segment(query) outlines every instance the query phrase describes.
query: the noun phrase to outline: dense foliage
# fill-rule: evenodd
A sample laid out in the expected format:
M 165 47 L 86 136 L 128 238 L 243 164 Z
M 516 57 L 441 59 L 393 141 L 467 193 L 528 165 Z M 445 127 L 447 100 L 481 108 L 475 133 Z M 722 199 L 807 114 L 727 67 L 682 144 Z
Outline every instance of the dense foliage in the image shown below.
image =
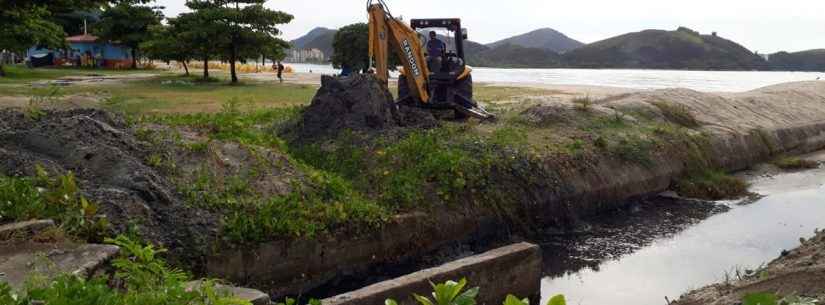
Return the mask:
M 160 25 L 163 16 L 159 7 L 143 5 L 154 1 L 146 1 L 135 0 L 121 2 L 104 10 L 100 21 L 96 26 L 94 31 L 101 39 L 109 41 L 115 41 L 131 48 L 132 68 L 137 68 L 137 59 L 140 53 L 141 44 L 151 38 L 151 33 L 149 30 L 151 27 Z
M 99 275 L 89 279 L 70 274 L 63 274 L 51 279 L 32 273 L 23 291 L 15 292 L 5 282 L 0 282 L 0 304 L 9 305 L 50 304 L 75 305 L 103 304 L 110 305 L 177 305 L 200 304 L 227 305 L 250 305 L 249 301 L 239 299 L 220 291 L 213 280 L 204 280 L 194 287 L 187 284 L 192 278 L 187 274 L 170 266 L 158 256 L 166 250 L 150 245 L 146 245 L 124 236 L 106 241 L 120 247 L 120 256 L 111 262 L 115 272 L 113 276 Z
M 269 9 L 264 6 L 265 0 L 193 0 L 187 2 L 187 5 L 201 21 L 207 21 L 209 30 L 217 32 L 219 39 L 207 42 L 216 47 L 217 55 L 229 62 L 232 82 L 237 83 L 238 79 L 235 67 L 236 62 L 242 59 L 267 53 L 271 54 L 276 50 L 287 47 L 288 43 L 278 38 L 280 31 L 277 26 L 288 23 L 292 20 L 293 16 L 284 12 Z

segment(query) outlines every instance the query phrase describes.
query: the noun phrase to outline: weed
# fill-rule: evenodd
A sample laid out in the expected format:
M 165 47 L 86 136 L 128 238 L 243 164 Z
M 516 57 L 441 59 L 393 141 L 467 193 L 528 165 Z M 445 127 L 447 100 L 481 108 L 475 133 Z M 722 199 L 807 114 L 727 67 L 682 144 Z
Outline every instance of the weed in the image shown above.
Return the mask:
M 575 106 L 574 106 L 576 110 L 584 112 L 591 112 L 592 110 L 593 100 L 588 96 L 586 97 L 578 97 L 573 99 L 572 102 Z
M 413 296 L 419 304 L 424 305 L 470 305 L 475 304 L 475 299 L 479 291 L 479 287 L 475 287 L 462 292 L 467 283 L 466 279 L 463 279 L 458 282 L 448 281 L 444 283 L 436 284 L 430 283 L 433 289 L 432 300 L 427 297 L 421 296 L 417 294 L 413 294 Z
M 493 133 L 490 139 L 491 144 L 498 145 L 502 147 L 522 147 L 526 145 L 528 137 L 527 136 L 527 131 L 523 128 L 511 126 L 499 128 L 492 132 Z
M 803 159 L 796 157 L 789 157 L 785 156 L 776 159 L 772 161 L 772 164 L 782 169 L 789 170 L 810 169 L 819 168 L 819 163 L 815 161 Z
M 630 135 L 621 135 L 616 143 L 608 146 L 608 151 L 618 157 L 626 161 L 633 162 L 643 165 L 648 166 L 652 165 L 651 153 L 655 146 L 655 142 L 651 140 L 646 139 L 641 136 L 632 134 Z
M 693 174 L 677 181 L 675 187 L 676 191 L 683 196 L 702 199 L 712 200 L 733 199 L 741 196 L 747 193 L 748 189 L 748 184 L 740 179 L 733 176 L 728 175 L 723 172 L 715 170 L 704 170 Z
M 661 101 L 658 101 L 650 103 L 659 108 L 659 109 L 665 117 L 668 120 L 672 122 L 688 128 L 695 128 L 700 126 L 700 124 L 690 111 L 688 107 L 684 105 L 676 103 Z
M 106 240 L 117 245 L 121 248 L 119 257 L 113 260 L 112 264 L 116 270 L 112 287 L 106 276 L 97 276 L 87 279 L 70 274 L 61 274 L 52 279 L 37 277 L 30 278 L 26 287 L 19 295 L 14 293 L 7 284 L 0 283 L 0 304 L 9 305 L 46 304 L 81 305 L 94 304 L 124 305 L 173 304 L 210 304 L 233 305 L 251 305 L 248 301 L 242 300 L 219 292 L 214 281 L 205 279 L 196 289 L 189 289 L 186 284 L 191 278 L 186 274 L 170 267 L 158 255 L 164 251 L 151 245 L 143 244 L 122 236 Z
M 64 230 L 70 234 L 91 242 L 99 242 L 108 233 L 109 225 L 107 220 L 97 215 L 98 207 L 81 195 L 74 176 L 71 172 L 55 178 L 51 178 L 42 167 L 37 166 L 37 177 L 21 178 L 0 176 L 0 223 L 8 221 L 21 221 L 35 219 L 54 219 L 60 226 Z
M 47 106 L 54 105 L 59 100 L 62 95 L 60 88 L 56 86 L 49 86 L 45 88 L 37 88 L 32 90 L 32 94 L 25 110 L 26 116 L 32 119 L 38 119 L 45 114 L 43 108 Z

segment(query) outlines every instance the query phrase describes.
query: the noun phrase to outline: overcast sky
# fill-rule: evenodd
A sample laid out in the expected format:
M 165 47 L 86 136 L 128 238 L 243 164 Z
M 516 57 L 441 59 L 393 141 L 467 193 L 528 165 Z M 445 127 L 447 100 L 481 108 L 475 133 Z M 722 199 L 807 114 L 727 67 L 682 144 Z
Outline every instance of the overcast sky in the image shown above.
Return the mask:
M 684 1 L 650 0 L 483 0 L 386 0 L 393 14 L 409 18 L 459 17 L 469 30 L 470 40 L 487 43 L 548 26 L 582 42 L 589 43 L 625 33 L 649 29 L 675 29 L 679 26 L 686 26 L 702 33 L 718 32 L 720 36 L 739 42 L 749 49 L 763 53 L 771 53 L 782 50 L 797 51 L 825 47 L 825 0 L 700 0 Z M 269 0 L 265 6 L 292 14 L 296 17 L 290 24 L 282 26 L 283 38 L 290 40 L 300 36 L 317 26 L 336 28 L 355 22 L 366 22 L 366 0 Z M 166 7 L 165 14 L 171 17 L 186 10 L 183 0 L 157 0 L 159 4 Z

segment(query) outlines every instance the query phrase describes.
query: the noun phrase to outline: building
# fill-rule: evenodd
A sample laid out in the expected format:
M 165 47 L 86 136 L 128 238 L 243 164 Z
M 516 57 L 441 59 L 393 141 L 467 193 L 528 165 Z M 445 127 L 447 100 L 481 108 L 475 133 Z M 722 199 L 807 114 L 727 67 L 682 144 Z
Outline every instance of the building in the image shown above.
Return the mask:
M 290 49 L 286 58 L 285 61 L 290 62 L 296 63 L 300 63 L 313 62 L 318 63 L 327 61 L 326 56 L 322 50 L 315 48 L 310 49 Z
M 117 44 L 101 41 L 97 36 L 86 34 L 65 38 L 70 48 L 61 50 L 56 50 L 34 46 L 27 51 L 27 57 L 31 65 L 34 67 L 62 65 L 69 65 L 91 67 L 122 68 L 127 68 L 131 66 L 132 61 L 131 48 Z

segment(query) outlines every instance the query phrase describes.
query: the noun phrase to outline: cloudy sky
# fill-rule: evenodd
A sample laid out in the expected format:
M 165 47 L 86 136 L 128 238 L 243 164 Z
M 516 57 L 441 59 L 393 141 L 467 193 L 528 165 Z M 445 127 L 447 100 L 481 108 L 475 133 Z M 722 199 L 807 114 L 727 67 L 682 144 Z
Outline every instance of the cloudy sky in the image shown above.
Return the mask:
M 825 47 L 825 0 L 694 0 L 690 1 L 646 0 L 510 0 L 503 1 L 486 0 L 386 0 L 393 14 L 411 18 L 460 17 L 470 32 L 470 40 L 487 43 L 540 28 L 551 27 L 575 39 L 588 43 L 625 33 L 647 29 L 674 29 L 683 25 L 703 33 L 718 32 L 720 36 L 739 42 L 749 49 L 769 54 L 780 50 L 797 51 Z M 266 6 L 293 14 L 295 18 L 293 22 L 282 27 L 286 40 L 297 38 L 317 26 L 336 28 L 352 23 L 366 21 L 366 0 L 269 0 Z M 166 16 L 173 16 L 186 10 L 183 0 L 156 0 L 165 7 Z

